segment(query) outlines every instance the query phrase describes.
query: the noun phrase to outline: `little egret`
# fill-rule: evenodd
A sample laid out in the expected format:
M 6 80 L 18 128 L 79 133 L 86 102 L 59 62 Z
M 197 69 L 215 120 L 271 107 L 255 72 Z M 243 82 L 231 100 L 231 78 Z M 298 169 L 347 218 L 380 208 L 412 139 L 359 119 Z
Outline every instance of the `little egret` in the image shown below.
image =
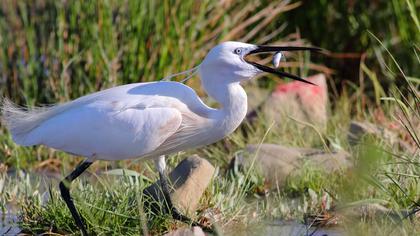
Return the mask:
M 241 123 L 247 113 L 247 96 L 240 84 L 264 72 L 268 72 L 276 75 L 310 83 L 300 77 L 259 64 L 246 57 L 252 54 L 302 50 L 317 51 L 321 49 L 312 47 L 260 46 L 238 42 L 224 42 L 212 48 L 200 65 L 193 70 L 199 74 L 202 86 L 206 93 L 220 104 L 220 108 L 216 109 L 208 106 L 199 98 L 193 89 L 180 82 L 164 81 L 128 84 L 97 92 L 66 103 L 44 108 L 37 108 L 26 110 L 21 109 L 5 98 L 2 107 L 3 120 L 10 131 L 15 142 L 22 146 L 43 145 L 85 158 L 59 185 L 61 194 L 82 234 L 87 235 L 86 229 L 70 195 L 69 189 L 71 182 L 79 176 L 96 160 L 105 160 L 109 161 L 139 158 L 146 159 L 154 159 L 162 185 L 162 189 L 174 219 L 190 222 L 188 218 L 182 215 L 172 204 L 169 193 L 167 176 L 165 174 L 165 155 L 213 143 L 232 133 Z

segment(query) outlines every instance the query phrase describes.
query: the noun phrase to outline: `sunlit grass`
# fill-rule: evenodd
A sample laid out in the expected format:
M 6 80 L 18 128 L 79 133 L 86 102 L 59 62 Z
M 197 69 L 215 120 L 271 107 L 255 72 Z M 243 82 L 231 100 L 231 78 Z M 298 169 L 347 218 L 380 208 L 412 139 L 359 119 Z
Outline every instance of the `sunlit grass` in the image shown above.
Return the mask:
M 217 215 L 216 225 L 223 232 L 231 232 L 279 219 L 300 221 L 309 225 L 315 225 L 314 216 L 338 218 L 338 227 L 352 235 L 414 235 L 419 232 L 420 187 L 419 122 L 419 75 L 406 75 L 404 66 L 415 65 L 408 68 L 409 72 L 418 72 L 420 57 L 419 47 L 416 42 L 420 34 L 412 34 L 414 27 L 419 28 L 416 12 L 417 3 L 408 0 L 391 2 L 381 6 L 382 17 L 395 14 L 395 22 L 390 22 L 389 28 L 399 25 L 393 33 L 378 41 L 375 27 L 363 32 L 358 46 L 375 45 L 365 50 L 371 58 L 360 60 L 359 82 L 337 79 L 331 82 L 331 108 L 326 131 L 321 131 L 290 118 L 280 124 L 270 123 L 262 113 L 252 122 L 246 122 L 232 135 L 213 145 L 172 155 L 168 161 L 169 168 L 175 167 L 183 158 L 196 153 L 216 166 L 216 174 L 200 201 L 199 208 L 194 218 L 200 220 L 208 209 Z M 238 40 L 262 44 L 288 42 L 292 44 L 304 44 L 299 34 L 284 35 L 282 12 L 297 8 L 301 2 L 277 1 L 188 1 L 173 0 L 159 4 L 152 1 L 105 1 L 101 2 L 57 1 L 41 1 L 33 5 L 17 1 L 12 4 L 2 4 L 0 9 L 3 14 L 0 20 L 0 67 L 2 74 L 0 81 L 0 96 L 7 96 L 22 104 L 29 105 L 67 101 L 85 94 L 119 84 L 160 79 L 169 74 L 196 66 L 208 50 L 220 41 Z M 80 159 L 61 152 L 42 147 L 20 147 L 12 142 L 9 132 L 0 127 L 0 208 L 2 213 L 12 212 L 18 214 L 20 227 L 26 232 L 36 234 L 51 232 L 62 234 L 79 233 L 69 211 L 60 197 L 58 187 L 59 178 L 40 178 L 42 174 L 67 175 Z M 73 183 L 72 194 L 90 232 L 101 234 L 139 235 L 148 233 L 161 234 L 186 225 L 173 220 L 163 212 L 151 212 L 142 191 L 158 178 L 151 164 L 137 161 L 103 162 L 95 163 L 83 177 Z M 228 162 L 248 145 L 260 143 L 273 143 L 287 146 L 316 148 L 327 151 L 341 149 L 351 153 L 354 167 L 340 172 L 328 173 L 307 163 L 287 178 L 283 187 L 267 189 L 262 173 L 253 168 L 235 173 L 227 171 Z M 408 143 L 412 149 L 391 142 L 386 138 L 366 134 L 355 147 L 349 144 L 347 138 L 350 120 L 368 121 L 381 126 L 396 126 L 397 139 Z M 392 214 L 379 217 L 351 217 L 340 215 L 341 209 L 375 202 L 389 209 Z M 303 65 L 286 69 L 302 75 L 308 75 L 309 54 L 297 54 L 295 58 Z M 336 33 L 334 38 L 323 29 L 313 33 L 329 39 L 321 42 L 331 46 L 330 40 L 341 40 L 339 36 L 347 31 L 331 27 Z M 117 168 L 133 170 L 140 175 L 106 175 L 105 170 Z M 276 83 L 266 79 L 260 79 L 263 88 L 272 88 Z M 401 40 L 414 52 L 408 56 L 404 47 L 396 48 Z M 348 19 L 351 29 L 358 28 L 353 14 Z M 200 93 L 198 80 L 194 79 L 188 83 Z M 372 20 L 364 14 L 362 24 L 370 25 Z M 389 47 L 399 50 L 395 58 L 389 51 Z M 336 3 L 329 9 L 345 7 Z M 318 15 L 313 12 L 304 12 L 310 17 Z M 320 25 L 315 16 L 312 21 L 323 27 L 331 25 Z M 333 85 L 341 82 L 340 91 Z
M 335 210 L 357 203 L 374 201 L 396 212 L 413 209 L 414 201 L 418 201 L 419 178 L 420 168 L 418 164 L 418 156 L 413 156 L 402 149 L 397 149 L 381 137 L 367 136 L 356 146 L 352 147 L 347 143 L 346 136 L 339 131 L 347 128 L 349 120 L 345 116 L 342 120 L 340 110 L 348 106 L 336 107 L 330 120 L 328 129 L 324 135 L 337 143 L 350 152 L 354 160 L 355 168 L 349 171 L 327 173 L 308 164 L 288 178 L 282 189 L 272 189 L 267 196 L 257 194 L 259 188 L 265 188 L 263 176 L 256 170 L 246 170 L 235 174 L 225 172 L 229 160 L 248 144 L 269 143 L 279 143 L 291 146 L 302 146 L 324 148 L 318 138 L 319 134 L 312 129 L 307 129 L 298 124 L 292 122 L 282 126 L 267 125 L 264 117 L 260 116 L 254 124 L 245 124 L 245 128 L 237 131 L 225 140 L 202 149 L 192 150 L 172 156 L 169 160 L 169 166 L 173 168 L 183 158 L 193 153 L 198 153 L 203 157 L 208 159 L 218 168 L 215 176 L 202 198 L 199 209 L 195 218 L 199 219 L 206 208 L 219 213 L 217 224 L 221 229 L 229 231 L 229 227 L 248 227 L 257 222 L 278 219 L 298 219 L 304 223 L 310 215 L 334 214 Z M 143 208 L 144 201 L 142 190 L 153 182 L 157 177 L 146 162 L 121 162 L 117 165 L 126 168 L 135 169 L 141 173 L 146 174 L 147 178 L 122 176 L 108 177 L 104 174 L 90 175 L 89 180 L 85 177 L 75 182 L 72 190 L 77 206 L 86 220 L 89 229 L 97 233 L 124 232 L 131 234 L 141 234 L 145 227 L 149 232 L 162 233 L 183 225 L 162 212 L 156 215 L 148 209 Z M 78 232 L 70 215 L 59 195 L 56 180 L 49 184 L 46 193 L 39 190 L 39 180 L 30 179 L 30 174 L 18 174 L 17 177 L 2 175 L 2 180 L 5 184 L 2 201 L 20 205 L 21 227 L 29 232 L 39 233 L 51 230 L 55 232 Z M 65 155 L 63 161 L 66 165 L 63 175 L 71 169 L 73 158 Z M 93 168 L 91 173 L 95 173 L 106 166 L 100 163 Z M 360 228 L 367 227 L 368 221 L 360 224 Z M 300 135 L 291 135 L 299 129 Z M 140 209 L 144 209 L 145 213 L 143 218 Z M 401 227 L 411 226 L 404 222 Z M 413 232 L 408 228 L 401 231 Z M 347 224 L 341 224 L 345 229 Z

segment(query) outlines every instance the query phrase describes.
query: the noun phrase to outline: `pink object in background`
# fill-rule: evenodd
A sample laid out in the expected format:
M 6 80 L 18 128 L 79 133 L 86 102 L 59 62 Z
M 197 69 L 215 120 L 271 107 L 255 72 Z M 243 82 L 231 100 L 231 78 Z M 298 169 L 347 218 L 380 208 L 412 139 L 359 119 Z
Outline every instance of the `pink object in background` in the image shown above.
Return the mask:
M 308 122 L 315 125 L 322 130 L 325 130 L 327 124 L 328 96 L 326 78 L 324 74 L 319 74 L 304 78 L 318 86 L 315 86 L 297 81 L 278 85 L 268 99 L 263 110 L 269 117 L 274 119 L 276 122 L 280 123 L 291 117 L 301 121 Z

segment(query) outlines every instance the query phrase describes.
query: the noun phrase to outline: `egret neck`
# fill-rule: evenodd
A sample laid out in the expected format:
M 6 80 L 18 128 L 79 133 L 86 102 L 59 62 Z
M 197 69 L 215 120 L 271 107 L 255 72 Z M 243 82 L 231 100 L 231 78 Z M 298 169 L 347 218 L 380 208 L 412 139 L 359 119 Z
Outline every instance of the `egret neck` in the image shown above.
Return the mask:
M 240 124 L 245 117 L 247 112 L 247 96 L 245 91 L 240 84 L 239 80 L 231 79 L 221 76 L 217 76 L 218 73 L 200 73 L 202 86 L 208 95 L 220 104 L 220 108 L 214 111 L 214 119 L 216 122 L 216 130 L 223 130 L 223 136 L 232 133 Z

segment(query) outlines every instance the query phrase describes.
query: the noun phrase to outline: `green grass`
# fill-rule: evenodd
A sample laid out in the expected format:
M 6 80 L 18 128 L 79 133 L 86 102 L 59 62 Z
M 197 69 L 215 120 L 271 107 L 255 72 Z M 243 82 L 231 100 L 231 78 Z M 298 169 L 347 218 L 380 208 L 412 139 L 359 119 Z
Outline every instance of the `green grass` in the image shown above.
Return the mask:
M 221 3 L 213 1 L 173 0 L 160 3 L 152 1 L 118 1 L 84 2 L 80 1 L 60 2 L 50 0 L 40 1 L 36 4 L 25 3 L 11 0 L 9 4 L 2 4 L 0 10 L 0 25 L 1 41 L 0 59 L 3 74 L 8 78 L 0 90 L 0 94 L 9 96 L 23 104 L 27 104 L 59 102 L 80 96 L 90 92 L 120 84 L 143 81 L 159 80 L 169 74 L 192 68 L 200 62 L 210 48 L 222 41 L 245 38 L 250 42 L 275 43 L 281 40 L 280 31 L 263 40 L 263 36 L 275 28 L 275 23 L 279 18 L 279 13 L 296 7 L 300 4 L 289 4 L 285 1 L 250 2 L 244 1 L 236 3 L 231 2 Z M 267 26 L 256 34 L 249 32 L 252 28 Z M 250 21 L 245 21 L 252 16 L 256 16 Z
M 293 146 L 309 146 L 323 148 L 317 132 L 312 129 L 306 129 L 291 121 L 290 124 L 272 127 L 267 133 L 269 126 L 262 115 L 256 123 L 247 125 L 248 139 L 243 138 L 244 132 L 239 130 L 225 140 L 205 148 L 174 155 L 169 162 L 170 167 L 174 167 L 179 161 L 192 153 L 198 153 L 219 167 L 216 175 L 201 200 L 200 207 L 195 218 L 200 219 L 202 213 L 205 209 L 220 212 L 220 219 L 216 224 L 222 231 L 229 232 L 236 227 L 245 228 L 262 221 L 266 222 L 275 219 L 297 219 L 303 222 L 311 215 L 334 214 L 336 209 L 363 202 L 377 202 L 396 212 L 403 210 L 414 209 L 414 202 L 419 201 L 418 194 L 420 187 L 420 168 L 418 155 L 411 156 L 406 150 L 397 148 L 380 137 L 365 137 L 359 145 L 352 147 L 347 144 L 346 137 L 339 132 L 347 127 L 349 120 L 340 118 L 343 107 L 334 109 L 325 137 L 340 144 L 352 154 L 356 167 L 349 171 L 334 173 L 326 173 L 307 164 L 301 170 L 290 176 L 283 188 L 270 191 L 268 196 L 258 195 L 258 189 L 264 188 L 264 180 L 257 170 L 251 169 L 235 175 L 224 173 L 228 160 L 248 143 L 280 143 Z M 146 174 L 147 178 L 123 176 L 109 177 L 104 174 L 91 174 L 89 178 L 75 181 L 72 192 L 76 200 L 76 204 L 85 218 L 89 229 L 99 234 L 122 233 L 138 235 L 146 228 L 149 232 L 162 233 L 183 225 L 163 213 L 156 215 L 142 207 L 145 201 L 141 191 L 157 178 L 156 174 L 151 174 L 147 163 L 120 162 L 119 166 L 136 170 Z M 59 195 L 56 181 L 48 185 L 47 194 L 50 200 L 42 204 L 43 192 L 38 190 L 39 180 L 30 180 L 30 174 L 21 174 L 15 177 L 3 175 L 1 179 L 6 183 L 1 201 L 14 203 L 21 207 L 19 214 L 22 221 L 20 226 L 28 232 L 39 233 L 50 231 L 61 233 L 78 233 L 69 213 Z M 359 225 L 360 229 L 348 228 L 353 232 L 360 232 L 371 224 L 373 228 L 367 230 L 372 233 L 378 230 L 379 219 L 345 218 L 339 225 L 346 229 L 352 224 Z M 403 220 L 398 223 L 388 220 L 397 226 L 396 232 L 404 232 L 406 236 L 418 228 L 418 223 L 411 224 Z M 104 162 L 92 168 L 92 173 L 97 173 L 98 169 L 104 168 Z M 73 163 L 72 159 L 66 155 L 63 161 Z M 292 135 L 298 129 L 301 135 Z M 63 173 L 67 173 L 70 167 L 66 167 Z M 383 232 L 388 232 L 391 228 L 385 228 Z M 327 206 L 322 204 L 327 199 Z M 375 118 L 367 116 L 367 120 Z M 143 216 L 141 208 L 145 211 Z
M 331 107 L 327 130 L 321 131 L 297 123 L 293 118 L 281 124 L 268 123 L 262 113 L 254 123 L 245 123 L 234 133 L 220 142 L 200 149 L 174 154 L 167 162 L 171 169 L 184 158 L 195 153 L 209 160 L 217 169 L 215 176 L 201 199 L 195 218 L 200 220 L 206 210 L 216 212 L 220 219 L 215 223 L 221 231 L 230 234 L 275 220 L 298 220 L 312 225 L 313 216 L 338 216 L 338 226 L 353 235 L 414 235 L 420 231 L 419 216 L 396 219 L 392 216 L 378 217 L 352 217 L 338 214 L 339 209 L 363 203 L 379 203 L 398 215 L 403 210 L 414 212 L 420 206 L 419 105 L 419 58 L 417 2 L 395 0 L 380 4 L 364 3 L 352 7 L 338 1 L 330 3 L 323 1 L 316 3 L 281 1 L 224 1 L 223 5 L 217 1 L 164 1 L 160 4 L 150 1 L 37 1 L 33 4 L 12 0 L 0 5 L 0 96 L 6 96 L 23 105 L 63 102 L 91 92 L 124 83 L 157 80 L 169 74 L 188 69 L 198 64 L 209 49 L 220 41 L 237 40 L 263 44 L 274 44 L 284 42 L 299 44 L 310 42 L 336 52 L 364 52 L 365 58 L 348 64 L 348 59 L 314 58 L 318 62 L 334 68 L 338 73 L 330 76 Z M 162 212 L 157 214 L 150 211 L 142 190 L 158 178 L 150 162 L 122 161 L 113 163 L 99 162 L 89 169 L 90 173 L 73 183 L 72 193 L 77 206 L 85 218 L 89 231 L 104 235 L 113 234 L 137 235 L 146 233 L 161 234 L 186 225 L 173 220 Z M 20 225 L 26 232 L 38 234 L 46 232 L 79 234 L 75 224 L 59 195 L 57 180 L 41 178 L 37 173 L 67 174 L 80 159 L 44 147 L 22 148 L 13 143 L 8 132 L 0 127 L 0 207 L 2 213 L 13 209 L 19 215 Z M 230 159 L 248 145 L 264 142 L 291 146 L 348 150 L 354 161 L 354 168 L 336 173 L 327 173 L 306 163 L 300 170 L 289 176 L 282 188 L 269 190 L 268 195 L 261 195 L 266 189 L 264 177 L 254 168 L 233 174 L 226 171 Z M 383 137 L 365 136 L 357 146 L 351 146 L 346 138 L 350 120 L 368 121 L 386 127 L 397 127 L 394 131 L 400 139 L 410 143 L 414 148 L 414 152 Z M 306 67 L 311 61 L 308 54 L 297 54 L 287 59 L 302 62 L 284 69 L 296 74 L 305 75 L 315 72 Z M 109 176 L 102 172 L 112 168 L 131 169 L 142 175 L 136 176 Z M 272 88 L 276 84 L 266 78 L 260 78 L 258 85 L 264 88 Z M 200 92 L 198 80 L 194 79 L 188 83 Z M 362 9 L 376 9 L 374 15 Z

